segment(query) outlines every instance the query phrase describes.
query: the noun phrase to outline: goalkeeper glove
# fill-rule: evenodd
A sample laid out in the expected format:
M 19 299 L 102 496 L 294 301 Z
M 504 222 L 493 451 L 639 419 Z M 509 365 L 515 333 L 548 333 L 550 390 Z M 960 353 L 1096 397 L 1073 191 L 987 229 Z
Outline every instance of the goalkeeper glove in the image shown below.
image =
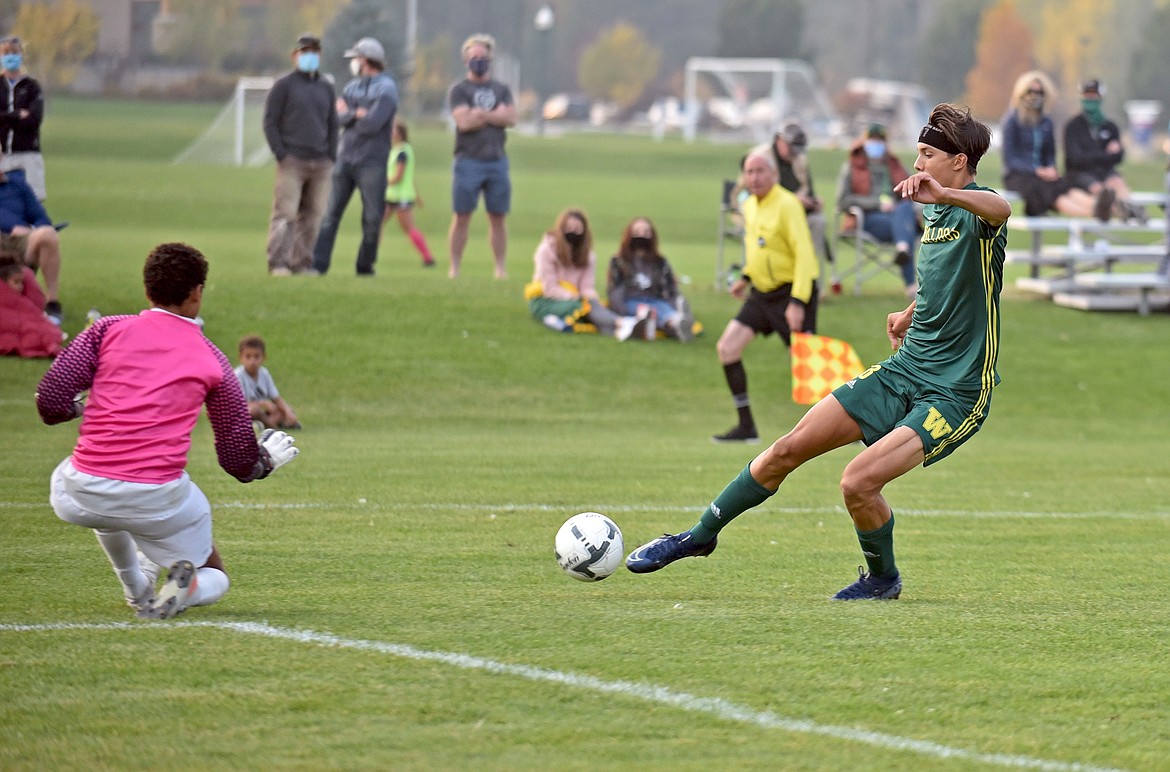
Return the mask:
M 299 449 L 294 446 L 294 438 L 285 432 L 267 428 L 260 436 L 259 443 L 263 454 L 267 456 L 270 468 L 269 473 L 277 469 L 292 460 L 299 453 Z

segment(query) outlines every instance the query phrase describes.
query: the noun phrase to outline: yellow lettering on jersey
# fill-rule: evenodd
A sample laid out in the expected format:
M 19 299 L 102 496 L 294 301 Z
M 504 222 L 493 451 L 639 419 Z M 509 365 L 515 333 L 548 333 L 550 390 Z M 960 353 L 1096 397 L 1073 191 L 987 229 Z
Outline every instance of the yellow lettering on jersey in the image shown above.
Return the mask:
M 923 428 L 927 430 L 931 435 L 936 440 L 946 436 L 952 433 L 953 429 L 946 420 L 936 408 L 930 407 L 927 418 L 923 421 Z
M 927 226 L 924 231 L 921 241 L 922 244 L 947 242 L 957 240 L 961 235 L 957 228 L 943 228 Z
M 859 380 L 864 379 L 868 377 L 875 372 L 881 369 L 880 364 L 873 365 L 857 376 L 855 380 Z

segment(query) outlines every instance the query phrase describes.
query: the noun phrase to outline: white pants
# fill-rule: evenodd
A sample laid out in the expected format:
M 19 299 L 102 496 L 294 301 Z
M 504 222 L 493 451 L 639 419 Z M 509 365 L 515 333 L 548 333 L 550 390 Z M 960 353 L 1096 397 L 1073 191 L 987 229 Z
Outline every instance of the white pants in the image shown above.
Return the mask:
M 88 528 L 128 532 L 144 555 L 164 568 L 180 560 L 188 560 L 198 568 L 210 558 L 213 546 L 210 504 L 206 497 L 185 472 L 176 480 L 161 484 L 134 483 L 91 475 L 77 470 L 69 457 L 57 466 L 51 477 L 50 503 L 59 519 Z

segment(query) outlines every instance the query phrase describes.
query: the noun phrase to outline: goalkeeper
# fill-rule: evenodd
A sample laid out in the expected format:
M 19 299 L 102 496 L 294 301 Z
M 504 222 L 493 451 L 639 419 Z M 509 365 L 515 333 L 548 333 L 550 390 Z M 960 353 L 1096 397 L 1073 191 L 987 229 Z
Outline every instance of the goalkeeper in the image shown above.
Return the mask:
M 138 315 L 105 316 L 85 331 L 57 358 L 37 388 L 37 411 L 47 425 L 83 418 L 73 454 L 60 463 L 51 475 L 50 502 L 59 519 L 92 529 L 120 580 L 126 600 L 141 618 L 167 619 L 191 606 L 212 604 L 226 594 L 230 582 L 213 541 L 210 502 L 185 472 L 192 431 L 202 405 L 206 405 L 220 466 L 243 483 L 261 479 L 297 455 L 291 436 L 269 430 L 256 441 L 246 402 L 228 359 L 203 333 L 199 315 L 208 268 L 206 258 L 192 246 L 170 242 L 154 248 L 145 262 L 144 285 L 151 307 Z M 156 596 L 155 587 L 162 566 L 169 566 L 167 580 Z M 90 392 L 83 409 L 81 394 Z
M 896 194 L 925 205 L 926 227 L 917 265 L 918 293 L 907 309 L 888 315 L 885 329 L 895 354 L 842 385 L 813 406 L 790 432 L 760 454 L 714 499 L 691 530 L 659 538 L 633 551 L 626 566 L 636 573 L 654 572 L 681 558 L 708 555 L 717 547 L 717 535 L 732 519 L 766 501 L 806 461 L 859 440 L 867 446 L 845 466 L 840 485 L 868 570 L 861 568 L 858 579 L 832 597 L 836 600 L 896 599 L 902 591 L 902 578 L 894 560 L 893 513 L 882 492 L 885 485 L 920 465 L 928 466 L 946 457 L 980 430 L 989 410 L 993 387 L 998 383 L 999 305 L 1010 204 L 992 189 L 975 184 L 976 166 L 990 145 L 990 131 L 964 108 L 940 103 L 919 135 L 914 174 L 894 187 Z

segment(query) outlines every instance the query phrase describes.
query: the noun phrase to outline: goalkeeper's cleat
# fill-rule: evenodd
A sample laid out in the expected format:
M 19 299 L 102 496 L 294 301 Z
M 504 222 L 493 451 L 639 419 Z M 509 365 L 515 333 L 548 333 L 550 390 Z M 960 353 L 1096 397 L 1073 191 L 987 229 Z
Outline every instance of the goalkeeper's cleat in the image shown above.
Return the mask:
M 656 571 L 677 560 L 686 557 L 704 557 L 710 555 L 717 547 L 717 538 L 705 544 L 697 544 L 691 532 L 687 531 L 676 535 L 667 534 L 635 549 L 626 559 L 626 567 L 633 573 L 648 573 Z
M 858 573 L 859 577 L 857 581 L 841 590 L 833 596 L 831 600 L 864 600 L 895 599 L 899 598 L 902 587 L 902 581 L 899 573 L 895 573 L 892 577 L 875 577 L 871 574 L 865 572 L 863 567 L 858 567 Z
M 138 617 L 146 619 L 171 619 L 186 610 L 189 600 L 197 586 L 196 569 L 190 561 L 182 560 L 175 563 L 169 568 L 166 582 L 158 593 L 152 605 L 144 611 L 139 612 Z
M 139 549 L 137 556 L 139 566 L 146 579 L 146 584 L 136 592 L 124 588 L 124 596 L 128 605 L 137 612 L 144 612 L 151 608 L 155 601 L 155 588 L 162 568 L 149 559 Z

